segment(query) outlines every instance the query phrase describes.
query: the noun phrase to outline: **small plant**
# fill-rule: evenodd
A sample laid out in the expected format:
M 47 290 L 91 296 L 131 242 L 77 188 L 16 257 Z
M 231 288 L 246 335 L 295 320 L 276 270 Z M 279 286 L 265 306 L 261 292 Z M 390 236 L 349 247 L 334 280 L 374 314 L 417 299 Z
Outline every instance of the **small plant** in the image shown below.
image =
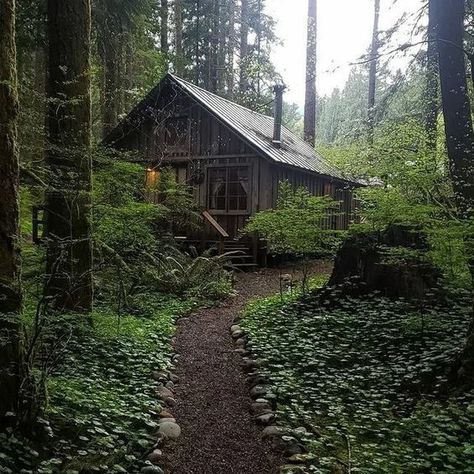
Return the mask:
M 292 255 L 303 259 L 303 289 L 307 289 L 307 280 L 309 257 L 319 257 L 330 254 L 339 240 L 338 232 L 327 228 L 327 223 L 329 216 L 335 213 L 339 204 L 327 196 L 321 197 L 312 195 L 305 187 L 294 188 L 288 181 L 279 182 L 279 189 L 276 208 L 259 212 L 250 218 L 244 230 L 248 234 L 256 233 L 266 240 L 270 252 L 276 255 Z

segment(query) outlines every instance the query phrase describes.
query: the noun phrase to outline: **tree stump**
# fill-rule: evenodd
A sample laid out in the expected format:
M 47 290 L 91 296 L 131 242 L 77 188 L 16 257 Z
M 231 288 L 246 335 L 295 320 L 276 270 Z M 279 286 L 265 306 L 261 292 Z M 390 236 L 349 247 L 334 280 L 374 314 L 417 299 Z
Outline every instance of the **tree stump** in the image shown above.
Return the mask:
M 338 287 L 340 293 L 350 296 L 357 296 L 374 292 L 379 292 L 383 295 L 392 298 L 404 297 L 409 300 L 422 300 L 435 293 L 439 295 L 439 284 L 442 278 L 441 271 L 431 263 L 427 255 L 428 245 L 426 237 L 419 229 L 403 226 L 392 226 L 383 232 L 374 232 L 355 234 L 346 239 L 337 254 L 333 272 L 328 284 L 328 288 Z

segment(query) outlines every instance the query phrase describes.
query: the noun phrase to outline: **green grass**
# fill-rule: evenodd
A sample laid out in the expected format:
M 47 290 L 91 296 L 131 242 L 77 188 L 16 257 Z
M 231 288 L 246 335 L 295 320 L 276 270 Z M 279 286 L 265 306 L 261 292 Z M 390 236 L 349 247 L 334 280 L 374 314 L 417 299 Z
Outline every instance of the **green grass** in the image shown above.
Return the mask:
M 294 428 L 303 426 L 309 431 L 302 437 L 314 458 L 305 464 L 304 473 L 331 473 L 336 466 L 346 473 L 350 464 L 352 473 L 463 473 L 474 472 L 474 392 L 442 401 L 441 394 L 447 371 L 458 349 L 462 347 L 469 319 L 469 308 L 464 301 L 453 301 L 447 306 L 430 308 L 421 313 L 402 300 L 392 301 L 379 297 L 343 301 L 338 308 L 326 309 L 310 299 L 287 298 L 282 302 L 278 296 L 253 302 L 248 307 L 242 325 L 248 335 L 249 346 L 256 357 L 266 362 L 263 371 L 268 377 L 278 398 L 280 420 Z M 435 381 L 428 390 L 427 381 Z

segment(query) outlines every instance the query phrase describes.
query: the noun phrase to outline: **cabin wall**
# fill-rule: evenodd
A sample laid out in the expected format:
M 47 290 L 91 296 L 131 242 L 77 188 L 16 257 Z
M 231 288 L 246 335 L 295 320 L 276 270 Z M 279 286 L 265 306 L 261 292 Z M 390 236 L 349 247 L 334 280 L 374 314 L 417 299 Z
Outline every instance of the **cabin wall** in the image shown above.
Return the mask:
M 342 230 L 346 230 L 349 226 L 356 218 L 356 210 L 354 204 L 353 193 L 353 189 L 349 187 L 347 183 L 327 177 L 315 175 L 306 171 L 291 168 L 276 164 L 270 164 L 271 188 L 271 203 L 269 207 L 275 207 L 278 194 L 278 183 L 282 181 L 287 181 L 296 187 L 303 186 L 309 190 L 314 196 L 328 196 L 339 203 L 339 208 L 330 214 L 324 225 L 327 229 Z
M 352 195 L 344 183 L 315 175 L 305 171 L 274 163 L 261 156 L 234 132 L 187 95 L 176 91 L 173 86 L 168 85 L 163 88 L 155 103 L 150 105 L 141 118 L 132 126 L 128 126 L 125 134 L 114 142 L 115 148 L 137 152 L 135 159 L 146 167 L 154 169 L 164 165 L 170 165 L 176 168 L 177 178 L 192 187 L 194 196 L 201 209 L 209 209 L 208 195 L 209 185 L 208 179 L 210 168 L 217 167 L 249 166 L 249 208 L 245 211 L 210 211 L 215 219 L 232 236 L 236 236 L 250 215 L 258 211 L 274 207 L 277 198 L 279 181 L 287 180 L 295 186 L 304 186 L 317 196 L 328 195 L 341 202 L 341 212 L 328 217 L 327 227 L 337 229 L 346 229 L 353 216 Z M 167 144 L 167 124 L 176 120 L 180 122 L 185 117 L 187 121 L 186 132 L 187 138 L 176 147 Z M 211 239 L 216 237 L 214 230 L 208 228 L 203 238 Z

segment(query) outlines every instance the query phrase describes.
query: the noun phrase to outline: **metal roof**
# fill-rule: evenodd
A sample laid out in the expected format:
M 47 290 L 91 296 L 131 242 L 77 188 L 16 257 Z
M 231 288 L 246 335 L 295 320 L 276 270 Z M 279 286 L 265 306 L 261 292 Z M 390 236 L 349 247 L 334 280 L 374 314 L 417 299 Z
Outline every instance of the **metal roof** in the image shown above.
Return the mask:
M 346 176 L 339 170 L 329 163 L 301 138 L 284 126 L 282 126 L 281 147 L 274 146 L 273 141 L 274 118 L 251 110 L 190 83 L 172 74 L 166 74 L 164 81 L 169 79 L 245 140 L 254 148 L 273 161 L 337 179 L 357 183 L 357 181 Z M 126 123 L 131 121 L 150 100 L 158 94 L 160 89 L 159 84 L 129 115 L 109 136 L 104 142 L 108 142 L 124 127 Z
M 339 179 L 348 180 L 341 171 L 330 164 L 307 143 L 301 138 L 284 126 L 282 128 L 281 147 L 276 147 L 273 143 L 274 118 L 251 110 L 199 87 L 176 76 L 169 74 L 173 81 L 179 85 L 195 99 L 264 154 L 276 162 L 300 168 Z

